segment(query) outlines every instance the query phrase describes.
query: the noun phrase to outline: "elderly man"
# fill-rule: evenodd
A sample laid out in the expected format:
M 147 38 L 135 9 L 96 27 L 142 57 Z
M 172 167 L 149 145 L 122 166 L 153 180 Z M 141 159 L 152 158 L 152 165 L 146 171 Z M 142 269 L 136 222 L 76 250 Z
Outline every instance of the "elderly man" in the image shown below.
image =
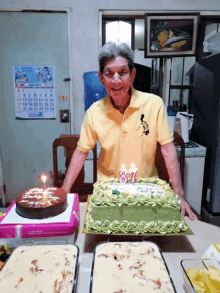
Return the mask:
M 181 182 L 181 179 L 176 150 L 173 144 L 173 132 L 168 123 L 166 111 L 164 104 L 161 98 L 152 94 L 144 93 L 135 90 L 132 86 L 136 73 L 134 66 L 134 52 L 124 43 L 118 46 L 113 43 L 107 43 L 102 48 L 99 54 L 99 77 L 108 94 L 107 96 L 93 104 L 87 111 L 82 124 L 80 137 L 77 148 L 72 157 L 71 162 L 64 181 L 63 188 L 69 192 L 84 163 L 89 151 L 94 147 L 97 139 L 101 146 L 101 150 L 98 162 L 98 179 L 113 177 L 118 178 L 119 170 L 124 163 L 128 170 L 132 162 L 138 169 L 137 177 L 148 177 L 157 176 L 157 172 L 154 164 L 157 142 L 161 144 L 161 149 L 167 168 L 173 190 L 178 196 L 181 201 L 181 213 L 183 216 L 187 212 L 191 220 L 197 219 L 196 215 L 192 212 L 189 205 L 184 199 L 184 194 Z

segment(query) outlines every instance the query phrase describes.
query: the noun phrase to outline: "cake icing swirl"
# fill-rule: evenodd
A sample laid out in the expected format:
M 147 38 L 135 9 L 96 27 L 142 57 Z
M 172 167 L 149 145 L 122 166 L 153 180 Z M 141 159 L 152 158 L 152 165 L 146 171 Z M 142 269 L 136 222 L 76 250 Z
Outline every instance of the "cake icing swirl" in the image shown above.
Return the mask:
M 120 229 L 120 222 L 118 221 L 114 221 L 110 224 L 110 228 L 113 233 L 119 233 Z
M 135 184 L 119 184 L 116 179 L 111 179 L 104 181 L 97 181 L 94 185 L 94 191 L 89 201 L 84 228 L 94 232 L 107 234 L 111 233 L 116 234 L 152 234 L 156 233 L 164 235 L 165 234 L 173 234 L 186 231 L 188 227 L 184 220 L 181 218 L 180 211 L 180 202 L 170 186 L 167 182 L 156 177 L 154 178 L 141 178 L 137 179 Z M 135 185 L 138 187 L 135 189 Z
M 97 206 L 101 206 L 126 205 L 136 205 L 139 203 L 143 205 L 157 205 L 155 204 L 173 206 L 179 208 L 179 204 L 175 194 L 169 184 L 165 181 L 158 178 L 146 178 L 142 179 L 138 178 L 135 184 L 130 183 L 128 187 L 124 184 L 118 183 L 116 179 L 111 179 L 104 181 L 104 185 L 101 180 L 97 181 L 94 185 L 94 191 L 91 199 Z M 119 193 L 118 195 L 114 194 L 115 189 Z M 128 189 L 130 189 L 128 195 Z
M 92 230 L 96 233 L 102 233 L 107 234 L 111 233 L 120 234 L 118 233 L 127 234 L 145 234 L 149 233 L 151 234 L 156 232 L 160 234 L 180 233 L 181 230 L 185 232 L 188 228 L 184 220 L 178 221 L 168 221 L 164 222 L 160 221 L 150 221 L 152 222 L 141 221 L 140 223 L 134 222 L 125 221 L 125 220 L 120 222 L 116 220 L 110 223 L 106 220 L 107 221 L 93 221 L 91 214 L 91 207 L 88 207 L 86 217 L 84 228 L 87 229 Z

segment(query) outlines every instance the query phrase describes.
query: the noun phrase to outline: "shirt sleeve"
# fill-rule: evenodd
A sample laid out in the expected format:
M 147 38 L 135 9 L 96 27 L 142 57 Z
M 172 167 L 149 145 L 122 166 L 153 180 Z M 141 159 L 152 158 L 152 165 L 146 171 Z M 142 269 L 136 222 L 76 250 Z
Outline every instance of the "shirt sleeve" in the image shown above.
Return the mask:
M 80 138 L 77 145 L 77 149 L 84 152 L 88 152 L 90 150 L 94 148 L 97 140 L 97 135 L 95 129 L 94 131 L 92 116 L 90 109 L 88 109 L 85 115 L 84 119 L 82 123 L 81 128 Z
M 158 116 L 158 128 L 157 126 L 158 132 L 158 139 L 157 139 L 160 144 L 163 145 L 173 141 L 174 140 L 173 131 L 169 124 L 168 119 L 167 112 L 164 104 L 162 100 L 163 99 L 161 99 L 159 107 Z

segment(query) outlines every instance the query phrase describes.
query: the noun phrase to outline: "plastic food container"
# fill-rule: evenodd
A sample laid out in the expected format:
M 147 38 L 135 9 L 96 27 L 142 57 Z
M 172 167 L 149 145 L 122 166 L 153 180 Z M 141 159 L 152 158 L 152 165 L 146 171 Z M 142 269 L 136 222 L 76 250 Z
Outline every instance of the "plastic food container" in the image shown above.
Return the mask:
M 164 292 L 177 292 L 160 248 L 155 243 L 148 241 L 144 242 L 127 241 L 123 242 L 103 242 L 98 244 L 94 249 L 90 283 L 90 293 L 96 293 L 103 292 L 107 293 L 112 292 L 128 293 L 133 292 L 148 292 L 148 290 Z
M 14 247 L 6 245 L 4 245 L 0 244 L 0 272 L 3 267 L 5 263 L 11 254 L 14 249 Z
M 51 288 L 51 293 L 63 291 L 59 289 L 65 287 L 65 292 L 72 293 L 76 293 L 76 286 L 78 271 L 79 248 L 75 245 L 71 244 L 63 244 L 43 243 L 43 246 L 40 242 L 33 245 L 20 246 L 15 248 L 9 257 L 5 262 L 0 274 L 0 287 L 5 293 L 9 290 L 8 286 L 10 286 L 10 292 L 27 292 L 31 293 L 32 287 L 34 293 L 42 290 L 39 284 L 48 285 L 48 288 Z M 44 292 L 50 293 L 50 290 L 45 288 Z M 31 283 L 31 288 L 30 286 L 29 282 Z
M 189 293 L 195 293 L 200 292 L 202 291 L 197 291 L 190 279 L 189 275 L 187 274 L 187 270 L 190 269 L 194 268 L 205 269 L 208 273 L 209 268 L 216 267 L 214 268 L 218 268 L 219 264 L 219 263 L 217 260 L 213 259 L 185 259 L 181 261 L 181 265 L 183 270 L 184 286 L 186 292 Z M 213 291 L 210 292 L 214 293 Z M 212 290 L 211 287 L 210 290 Z

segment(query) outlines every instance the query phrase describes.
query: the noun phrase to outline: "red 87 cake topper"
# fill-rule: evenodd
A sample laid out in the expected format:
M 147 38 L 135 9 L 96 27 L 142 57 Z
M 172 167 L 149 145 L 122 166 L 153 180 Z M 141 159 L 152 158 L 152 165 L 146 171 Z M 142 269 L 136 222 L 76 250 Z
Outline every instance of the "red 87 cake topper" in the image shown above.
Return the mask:
M 128 180 L 128 176 L 126 175 L 131 175 L 130 183 L 135 183 L 136 181 L 136 179 L 135 178 L 138 171 L 138 169 L 134 167 L 136 166 L 133 164 L 131 164 L 131 169 L 130 167 L 129 172 L 125 169 L 125 165 L 123 163 L 122 165 L 122 169 L 119 170 L 119 175 L 118 182 L 122 183 L 126 183 Z

